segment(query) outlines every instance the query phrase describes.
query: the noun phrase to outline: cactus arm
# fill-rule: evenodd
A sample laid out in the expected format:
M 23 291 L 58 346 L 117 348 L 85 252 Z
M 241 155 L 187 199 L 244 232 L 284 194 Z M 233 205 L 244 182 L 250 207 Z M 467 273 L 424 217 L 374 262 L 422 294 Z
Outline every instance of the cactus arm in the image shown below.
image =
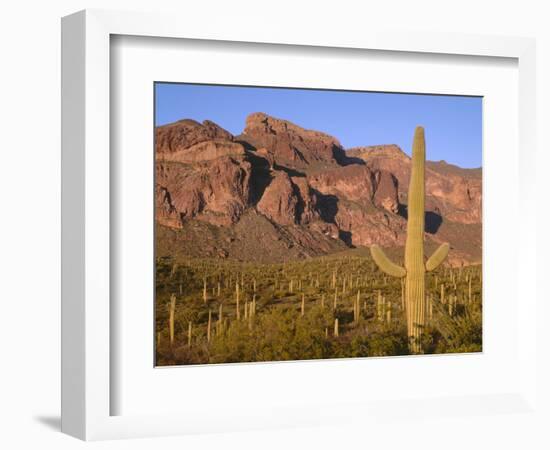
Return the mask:
M 406 270 L 402 267 L 392 262 L 385 254 L 381 248 L 376 245 L 372 245 L 370 248 L 371 254 L 375 262 L 381 270 L 389 275 L 400 278 L 404 277 L 406 274 Z
M 448 243 L 444 243 L 437 249 L 427 261 L 425 265 L 427 271 L 431 271 L 437 268 L 444 260 L 447 257 L 450 247 Z

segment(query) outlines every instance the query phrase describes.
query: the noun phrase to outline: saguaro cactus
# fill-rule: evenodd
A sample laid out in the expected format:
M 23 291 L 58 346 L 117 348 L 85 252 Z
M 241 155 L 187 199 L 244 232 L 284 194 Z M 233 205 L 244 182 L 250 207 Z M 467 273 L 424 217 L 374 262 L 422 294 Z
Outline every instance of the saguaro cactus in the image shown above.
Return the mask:
M 169 329 L 170 341 L 170 345 L 173 346 L 174 342 L 174 331 L 175 313 L 176 301 L 176 297 L 173 293 L 170 298 L 169 320 Z
M 207 333 L 207 342 L 210 342 L 211 338 L 211 326 L 212 318 L 211 311 L 209 308 L 208 314 Z
M 425 142 L 424 131 L 423 127 L 417 127 L 414 136 L 412 154 L 412 165 L 408 196 L 408 217 L 404 267 L 394 264 L 384 253 L 381 248 L 375 245 L 371 246 L 371 253 L 374 260 L 380 269 L 389 275 L 400 278 L 405 277 L 405 302 L 410 353 L 422 353 L 420 338 L 426 322 L 425 272 L 435 270 L 443 261 L 449 252 L 449 244 L 445 243 L 440 246 L 428 260 L 424 263 L 424 250 L 423 245 L 425 221 Z
M 236 316 L 237 320 L 240 320 L 240 304 L 239 306 L 240 301 L 240 297 L 239 284 L 237 280 L 235 288 L 236 292 Z

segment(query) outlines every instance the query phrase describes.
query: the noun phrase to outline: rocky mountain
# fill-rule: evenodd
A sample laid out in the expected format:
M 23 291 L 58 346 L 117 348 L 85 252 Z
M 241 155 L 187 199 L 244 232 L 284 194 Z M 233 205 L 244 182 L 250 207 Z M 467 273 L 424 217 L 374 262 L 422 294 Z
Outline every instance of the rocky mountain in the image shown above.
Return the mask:
M 235 136 L 211 121 L 198 122 L 186 119 L 156 128 L 156 187 L 157 254 L 176 253 L 189 256 L 233 258 L 255 261 L 278 261 L 315 256 L 376 244 L 386 247 L 404 246 L 407 211 L 407 193 L 411 159 L 396 145 L 385 145 L 361 147 L 346 150 L 336 138 L 318 131 L 304 129 L 290 122 L 259 113 L 248 115 L 242 134 Z M 446 241 L 451 243 L 450 261 L 454 264 L 481 262 L 481 169 L 463 169 L 441 161 L 426 163 L 426 239 L 429 245 Z

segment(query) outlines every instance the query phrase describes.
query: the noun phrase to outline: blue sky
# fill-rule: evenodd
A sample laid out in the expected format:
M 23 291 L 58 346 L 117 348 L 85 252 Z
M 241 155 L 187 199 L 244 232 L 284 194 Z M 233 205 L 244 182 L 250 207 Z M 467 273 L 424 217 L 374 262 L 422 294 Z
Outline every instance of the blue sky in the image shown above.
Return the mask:
M 482 98 L 472 97 L 383 93 L 225 86 L 166 83 L 155 83 L 156 103 L 156 125 L 161 125 L 185 118 L 193 119 L 201 122 L 206 119 L 211 120 L 234 134 L 240 134 L 244 128 L 246 116 L 253 112 L 261 112 L 293 122 L 302 127 L 322 131 L 336 137 L 345 148 L 381 144 L 397 144 L 409 155 L 415 126 L 422 125 L 426 129 L 427 158 L 434 161 L 443 160 L 462 167 L 480 167 L 482 159 Z

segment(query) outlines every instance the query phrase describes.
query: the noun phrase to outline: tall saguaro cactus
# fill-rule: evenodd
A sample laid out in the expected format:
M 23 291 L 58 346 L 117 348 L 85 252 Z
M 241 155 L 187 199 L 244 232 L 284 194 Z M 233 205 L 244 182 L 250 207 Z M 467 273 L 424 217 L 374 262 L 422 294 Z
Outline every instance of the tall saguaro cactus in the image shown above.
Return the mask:
M 394 264 L 384 253 L 381 248 L 375 245 L 371 246 L 371 253 L 374 260 L 381 270 L 389 275 L 400 278 L 405 277 L 405 304 L 410 353 L 422 353 L 421 336 L 426 320 L 425 272 L 435 270 L 443 261 L 449 252 L 449 244 L 445 243 L 440 246 L 428 260 L 424 263 L 424 250 L 423 245 L 425 221 L 425 139 L 423 127 L 416 127 L 414 136 L 412 154 L 412 165 L 408 196 L 408 217 L 404 267 Z

